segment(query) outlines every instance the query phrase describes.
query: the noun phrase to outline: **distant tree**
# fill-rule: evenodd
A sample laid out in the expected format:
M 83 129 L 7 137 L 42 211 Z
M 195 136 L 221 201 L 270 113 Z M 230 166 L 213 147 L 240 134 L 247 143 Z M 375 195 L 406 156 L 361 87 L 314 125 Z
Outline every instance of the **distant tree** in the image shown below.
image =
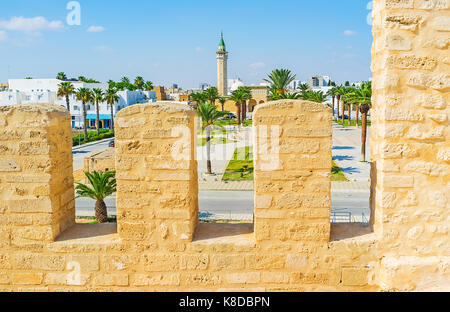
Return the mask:
M 232 92 L 232 95 L 230 99 L 235 102 L 237 109 L 237 119 L 238 125 L 241 125 L 245 118 L 245 113 L 242 112 L 245 108 L 244 103 L 252 98 L 251 91 L 252 90 L 248 87 L 239 87 L 238 89 Z
M 74 92 L 74 87 L 72 83 L 70 82 L 63 82 L 58 85 L 58 87 L 57 96 L 61 98 L 65 98 L 66 102 L 66 107 L 69 112 L 70 112 L 70 98 L 69 98 Z
M 307 91 L 303 94 L 302 93 L 302 98 L 305 100 L 311 101 L 319 103 L 323 103 L 326 101 L 327 95 L 326 95 L 321 91 L 315 92 L 317 91 L 309 91 L 311 90 Z
M 152 82 L 151 81 L 147 81 L 144 83 L 144 87 L 143 87 L 145 91 L 152 91 L 154 87 Z
M 107 206 L 104 201 L 107 197 L 115 193 L 117 188 L 116 184 L 115 171 L 111 171 L 101 172 L 94 171 L 93 173 L 85 172 L 85 175 L 88 180 L 90 185 L 86 185 L 81 183 L 76 182 L 76 186 L 75 189 L 77 194 L 77 198 L 84 197 L 90 198 L 96 200 L 95 211 L 96 219 L 99 224 L 108 222 Z
M 279 94 L 281 93 L 285 93 L 288 88 L 289 84 L 293 82 L 294 81 L 296 77 L 290 70 L 284 69 L 277 69 L 273 71 L 272 72 L 272 73 L 268 75 L 268 79 L 263 80 L 269 83 L 270 83 L 271 87 L 275 92 Z
M 67 81 L 67 77 L 65 73 L 63 72 L 61 72 L 57 74 L 56 79 L 65 81 L 66 79 Z
M 107 90 L 104 96 L 104 100 L 110 107 L 111 118 L 110 125 L 110 130 L 114 130 L 114 106 L 120 99 L 120 98 L 117 94 L 117 90 L 113 88 L 111 88 Z
M 81 88 L 76 91 L 76 98 L 77 100 L 82 102 L 83 115 L 84 127 L 84 139 L 86 140 L 88 139 L 87 124 L 87 115 L 86 104 L 92 101 L 93 99 L 93 92 L 87 88 Z
M 139 90 L 143 90 L 145 82 L 143 78 L 144 77 L 139 76 L 137 77 L 136 78 L 134 82 L 134 86 Z
M 97 135 L 100 135 L 100 122 L 99 113 L 100 109 L 99 107 L 99 103 L 104 101 L 104 94 L 103 90 L 98 88 L 95 88 L 91 91 L 93 91 L 93 101 L 95 101 L 96 107 L 96 121 Z
M 345 84 L 345 86 L 350 86 L 350 82 L 348 81 L 346 81 Z
M 203 103 L 198 103 L 197 112 L 198 116 L 201 117 L 202 123 L 202 127 L 206 132 L 206 137 L 207 159 L 207 173 L 212 175 L 211 156 L 211 127 L 218 118 L 224 116 L 225 112 L 218 111 L 215 105 L 210 103 Z
M 291 99 L 298 99 L 302 98 L 302 95 L 300 93 L 296 92 L 292 93 L 289 93 L 275 94 L 272 96 L 272 100 Z
M 334 119 L 335 105 L 335 100 L 337 96 L 337 89 L 338 88 L 334 87 L 328 91 L 327 95 L 331 97 L 332 97 L 332 111 L 333 117 Z
M 215 100 L 219 98 L 219 93 L 217 88 L 215 87 L 208 87 L 210 88 L 206 89 L 205 93 L 207 97 L 210 104 L 215 105 Z
M 208 101 L 208 97 L 207 97 L 206 93 L 202 92 L 197 92 L 199 93 L 192 93 L 191 96 L 192 101 L 196 102 L 195 103 L 195 107 L 199 107 L 197 106 L 203 103 L 206 103 Z
M 224 109 L 225 104 L 227 100 L 225 97 L 219 97 L 218 100 L 221 105 L 222 111 L 226 111 Z
M 298 87 L 298 89 L 300 89 L 302 94 L 304 93 L 309 89 L 310 89 L 309 85 L 305 83 L 306 84 L 300 84 Z

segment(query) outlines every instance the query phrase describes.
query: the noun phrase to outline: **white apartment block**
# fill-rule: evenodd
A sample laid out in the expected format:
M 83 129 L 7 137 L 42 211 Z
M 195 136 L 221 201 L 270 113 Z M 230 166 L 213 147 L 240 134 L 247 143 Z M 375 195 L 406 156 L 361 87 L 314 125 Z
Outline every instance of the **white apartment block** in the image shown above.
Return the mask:
M 0 93 L 0 106 L 27 104 L 28 103 L 47 103 L 59 105 L 66 107 L 66 98 L 57 98 L 58 85 L 63 81 L 55 79 L 11 79 L 9 82 L 9 90 Z M 152 91 L 127 91 L 118 91 L 119 101 L 113 106 L 113 117 L 119 111 L 125 107 L 139 103 L 156 102 L 156 92 Z M 75 93 L 69 97 L 72 120 L 72 127 L 76 128 L 84 126 L 82 113 L 82 103 L 76 100 Z M 100 118 L 100 123 L 103 128 L 107 128 L 110 126 L 111 114 L 110 106 L 105 103 L 99 103 Z M 72 82 L 74 89 L 85 88 L 91 89 L 98 88 L 104 91 L 108 89 L 108 84 L 102 83 L 94 83 Z M 95 103 L 86 103 L 88 127 L 95 127 L 95 123 L 97 115 L 95 105 Z

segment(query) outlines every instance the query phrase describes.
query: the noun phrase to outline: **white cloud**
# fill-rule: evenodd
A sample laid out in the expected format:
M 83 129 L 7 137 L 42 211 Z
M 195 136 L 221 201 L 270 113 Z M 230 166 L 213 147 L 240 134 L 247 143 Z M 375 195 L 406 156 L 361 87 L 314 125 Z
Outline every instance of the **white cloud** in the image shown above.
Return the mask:
M 103 26 L 90 26 L 87 30 L 87 32 L 98 33 L 98 32 L 102 32 L 106 30 Z
M 8 37 L 6 32 L 4 31 L 0 31 L 0 42 L 5 41 L 6 41 Z
M 256 62 L 251 64 L 250 63 L 250 67 L 254 69 L 257 69 L 262 68 L 266 66 L 266 64 L 262 62 Z
M 345 30 L 344 33 L 345 36 L 353 36 L 357 34 L 357 32 L 352 30 Z
M 31 18 L 19 17 L 12 17 L 9 21 L 5 20 L 0 20 L 0 29 L 15 31 L 19 31 L 24 32 L 30 34 L 38 34 L 42 31 L 47 30 L 58 30 L 64 28 L 63 22 L 57 20 L 53 21 L 49 21 L 45 18 L 41 16 Z

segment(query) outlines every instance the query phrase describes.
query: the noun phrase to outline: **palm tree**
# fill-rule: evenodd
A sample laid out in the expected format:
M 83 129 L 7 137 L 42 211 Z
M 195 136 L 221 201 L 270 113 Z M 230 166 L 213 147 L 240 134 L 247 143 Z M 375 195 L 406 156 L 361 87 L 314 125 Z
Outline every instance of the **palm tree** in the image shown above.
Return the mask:
M 143 78 L 144 77 L 139 76 L 137 77 L 136 78 L 134 82 L 134 86 L 135 84 L 136 89 L 141 90 L 143 90 L 144 84 L 145 86 L 145 82 Z
M 153 89 L 153 83 L 150 81 L 146 81 L 143 86 L 145 92 L 146 91 L 152 91 Z
M 247 87 L 240 87 L 237 89 L 241 91 L 243 95 L 242 107 L 241 105 L 242 122 L 244 122 L 246 119 L 247 107 L 247 101 L 251 100 L 252 99 L 252 95 L 251 88 Z
M 59 72 L 56 77 L 56 79 L 65 81 L 66 79 L 67 81 L 67 77 L 65 73 L 63 72 Z
M 104 101 L 110 106 L 111 118 L 110 126 L 110 130 L 114 130 L 114 106 L 120 99 L 120 98 L 117 94 L 117 90 L 113 88 L 111 88 L 107 90 L 104 96 Z
M 95 171 L 91 174 L 85 171 L 85 175 L 89 182 L 90 186 L 77 182 L 75 190 L 77 194 L 77 198 L 84 197 L 90 198 L 96 200 L 95 211 L 96 219 L 98 223 L 103 223 L 108 222 L 107 206 L 104 201 L 106 197 L 110 196 L 116 192 L 116 184 L 115 171 L 99 172 Z
M 295 93 L 290 93 L 274 94 L 271 96 L 271 100 L 275 100 L 290 99 L 298 99 L 302 98 L 302 95 L 300 93 L 294 92 Z
M 209 99 L 208 98 L 205 92 L 200 92 L 198 93 L 192 93 L 191 96 L 192 101 L 196 102 L 196 106 L 194 107 L 198 107 L 198 105 L 202 103 L 207 103 L 205 102 Z
M 241 123 L 241 104 L 243 100 L 244 94 L 238 89 L 234 91 L 233 91 L 230 98 L 233 102 L 234 101 L 237 108 L 237 122 L 239 126 Z
M 239 87 L 238 89 L 232 92 L 232 95 L 230 99 L 234 101 L 237 107 L 237 111 L 238 125 L 242 125 L 241 124 L 244 120 L 246 116 L 244 111 L 245 107 L 245 101 L 252 99 L 251 90 L 249 87 Z
M 338 94 L 337 92 L 337 88 L 335 87 L 334 87 L 328 91 L 327 96 L 333 97 L 332 98 L 332 109 L 333 117 L 334 119 L 335 111 L 335 100 Z
M 343 86 L 339 86 L 338 88 L 337 86 L 337 99 L 341 109 L 341 114 L 342 122 L 344 122 L 345 116 L 345 103 L 343 100 L 343 98 L 347 92 L 347 88 Z M 339 119 L 339 115 L 338 113 L 338 117 Z
M 130 79 L 127 77 L 122 77 L 121 82 L 122 82 L 126 84 L 130 84 Z
M 300 89 L 302 94 L 304 93 L 310 88 L 308 84 L 300 84 L 298 88 Z
M 322 91 L 317 91 L 319 92 L 313 91 L 306 91 L 302 96 L 303 99 L 306 100 L 315 102 L 319 103 L 323 103 L 326 101 L 327 97 Z
M 96 121 L 97 135 L 100 135 L 100 126 L 99 113 L 100 109 L 99 107 L 99 103 L 104 101 L 104 91 L 98 88 L 94 88 L 93 91 L 93 100 L 95 101 L 96 107 Z
M 61 98 L 65 97 L 66 101 L 66 106 L 68 111 L 70 112 L 70 98 L 69 98 L 74 92 L 74 87 L 72 83 L 70 82 L 63 82 L 58 85 L 58 87 L 57 96 Z
M 207 159 L 207 173 L 212 175 L 211 156 L 210 154 L 211 150 L 211 127 L 218 118 L 226 114 L 226 112 L 218 111 L 215 105 L 210 103 L 203 103 L 198 103 L 197 112 L 198 116 L 202 118 L 202 127 L 206 132 L 207 138 L 206 136 Z
M 290 83 L 295 80 L 296 76 L 292 74 L 290 70 L 284 69 L 276 69 L 270 74 L 268 76 L 269 79 L 265 79 L 263 80 L 271 84 L 271 89 L 275 90 L 277 94 L 284 93 L 285 93 Z
M 206 95 L 210 103 L 210 104 L 215 105 L 215 101 L 219 98 L 219 93 L 217 88 L 215 87 L 209 87 L 205 92 Z
M 227 100 L 225 97 L 219 97 L 218 100 L 221 105 L 222 111 L 224 111 L 224 107 Z
M 91 90 L 87 88 L 81 88 L 76 91 L 76 98 L 77 100 L 82 102 L 83 115 L 84 127 L 84 140 L 88 140 L 87 125 L 87 118 L 86 103 L 92 102 L 93 98 L 93 94 Z
M 361 135 L 362 147 L 361 149 L 362 161 L 366 162 L 366 154 L 367 128 L 367 115 L 370 110 L 372 102 L 372 85 L 370 81 L 363 84 L 360 89 L 355 89 L 352 96 L 352 100 L 358 103 L 360 111 L 362 115 L 362 128 Z

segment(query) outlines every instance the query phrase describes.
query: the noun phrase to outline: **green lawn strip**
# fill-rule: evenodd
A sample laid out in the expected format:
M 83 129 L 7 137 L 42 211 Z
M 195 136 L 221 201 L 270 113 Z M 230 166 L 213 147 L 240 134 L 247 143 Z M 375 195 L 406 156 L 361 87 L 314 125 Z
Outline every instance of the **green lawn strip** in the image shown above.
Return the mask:
M 252 147 L 237 148 L 233 157 L 229 163 L 222 179 L 224 181 L 253 181 L 253 171 L 254 173 Z M 333 160 L 332 175 L 331 181 L 348 181 L 343 172 L 337 165 Z
M 212 145 L 214 145 L 232 143 L 233 143 L 237 141 L 227 139 L 226 137 L 212 137 L 211 142 Z M 206 138 L 199 138 L 198 141 L 198 146 L 206 146 Z
M 254 169 L 253 164 L 253 147 L 243 147 L 241 148 L 237 148 L 234 154 L 232 159 L 231 159 L 225 172 L 222 179 L 224 181 L 253 181 L 253 173 Z
M 344 122 L 341 121 L 343 120 L 338 119 L 340 120 L 337 120 L 333 121 L 342 126 L 346 126 L 347 127 L 349 123 L 348 124 L 348 120 L 344 120 Z M 351 122 L 351 126 L 356 126 L 356 120 L 352 120 Z M 369 119 L 367 122 L 367 126 L 369 127 L 371 126 L 371 122 Z M 359 120 L 358 125 L 361 126 L 362 126 L 362 122 L 363 121 Z
M 340 167 L 338 167 L 336 163 L 333 161 L 332 173 L 332 177 L 331 180 L 334 181 L 348 181 Z

